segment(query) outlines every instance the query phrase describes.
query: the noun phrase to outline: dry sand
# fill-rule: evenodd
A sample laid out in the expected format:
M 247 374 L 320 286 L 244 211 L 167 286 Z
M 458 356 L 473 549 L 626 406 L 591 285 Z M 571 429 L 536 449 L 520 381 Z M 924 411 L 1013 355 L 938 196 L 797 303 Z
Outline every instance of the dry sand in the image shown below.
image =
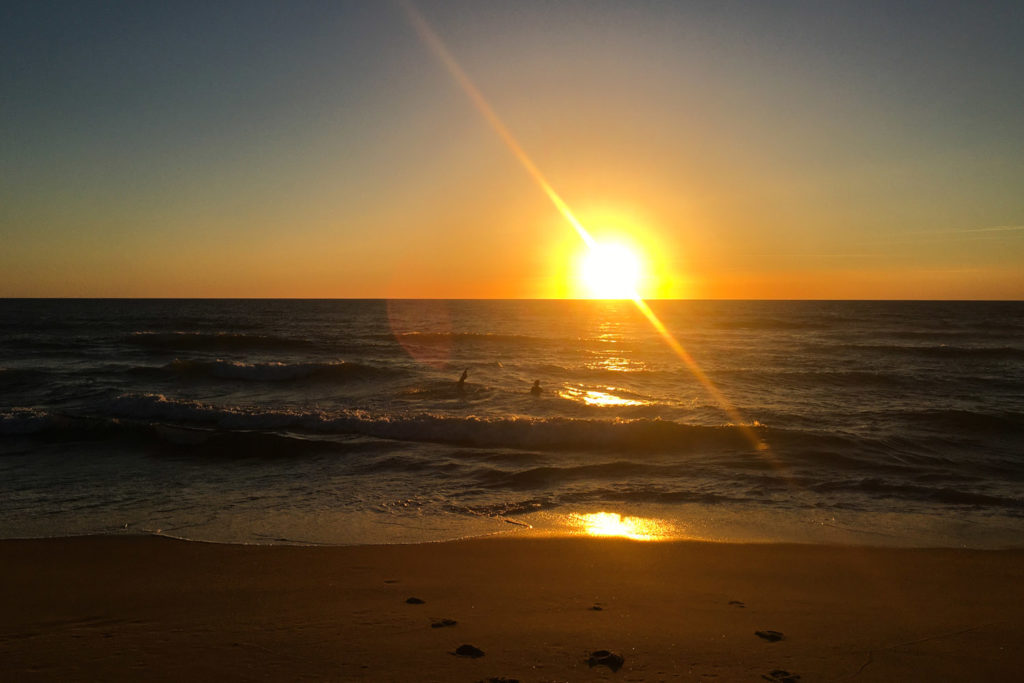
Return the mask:
M 1024 551 L 975 551 L 688 543 L 647 543 L 608 539 L 484 539 L 441 544 L 328 548 L 228 546 L 146 537 L 99 537 L 0 542 L 0 680 L 251 680 L 486 681 L 493 677 L 529 681 L 787 680 L 811 681 L 1022 680 L 1020 654 L 1024 638 Z M 592 652 L 604 648 L 625 658 L 621 670 L 586 664 Z M 466 643 L 485 652 L 479 659 L 450 654 Z M 771 643 L 756 631 L 777 631 L 784 639 Z M 444 618 L 458 623 L 433 628 Z

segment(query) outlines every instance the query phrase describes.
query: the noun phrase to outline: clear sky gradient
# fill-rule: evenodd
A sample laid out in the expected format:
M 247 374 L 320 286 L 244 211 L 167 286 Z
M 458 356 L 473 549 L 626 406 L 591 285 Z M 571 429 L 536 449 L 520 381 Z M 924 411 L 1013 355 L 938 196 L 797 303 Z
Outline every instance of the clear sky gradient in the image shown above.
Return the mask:
M 556 297 L 582 295 L 574 270 L 584 245 L 421 39 L 399 2 L 89 3 L 13 2 L 0 9 L 0 296 L 333 297 Z M 1015 2 L 517 2 L 418 2 L 417 7 L 551 184 L 596 238 L 625 240 L 643 252 L 650 275 L 641 288 L 644 296 L 683 298 L 1024 298 L 1024 3 Z

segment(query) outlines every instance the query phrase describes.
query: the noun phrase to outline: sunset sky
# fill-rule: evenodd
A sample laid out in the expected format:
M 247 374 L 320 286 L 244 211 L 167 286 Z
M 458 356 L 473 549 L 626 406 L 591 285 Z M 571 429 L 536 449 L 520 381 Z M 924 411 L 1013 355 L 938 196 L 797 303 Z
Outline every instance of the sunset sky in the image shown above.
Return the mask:
M 555 297 L 585 295 L 575 269 L 585 246 L 421 37 L 401 2 L 87 3 L 14 2 L 0 10 L 0 296 L 321 297 Z M 1024 3 L 923 2 L 518 2 L 419 2 L 415 5 L 532 160 L 595 238 L 628 242 L 642 255 L 644 296 L 682 298 L 1024 298 Z

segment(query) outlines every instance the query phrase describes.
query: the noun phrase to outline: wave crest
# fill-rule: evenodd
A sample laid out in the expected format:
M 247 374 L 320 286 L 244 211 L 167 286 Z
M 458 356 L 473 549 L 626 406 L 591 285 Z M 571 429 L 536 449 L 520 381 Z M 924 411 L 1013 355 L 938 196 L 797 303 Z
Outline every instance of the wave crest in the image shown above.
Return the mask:
M 171 399 L 159 394 L 127 394 L 112 400 L 106 408 L 111 414 L 120 417 L 214 425 L 227 429 L 295 429 L 314 433 L 351 434 L 402 441 L 441 443 L 450 445 L 533 450 L 587 450 L 637 452 L 670 452 L 706 449 L 751 449 L 751 445 L 741 430 L 731 426 L 715 427 L 683 424 L 658 418 L 605 420 L 574 418 L 493 418 L 477 416 L 458 417 L 431 415 L 382 416 L 359 410 L 328 411 L 304 409 L 266 409 L 239 407 L 220 407 L 195 401 Z

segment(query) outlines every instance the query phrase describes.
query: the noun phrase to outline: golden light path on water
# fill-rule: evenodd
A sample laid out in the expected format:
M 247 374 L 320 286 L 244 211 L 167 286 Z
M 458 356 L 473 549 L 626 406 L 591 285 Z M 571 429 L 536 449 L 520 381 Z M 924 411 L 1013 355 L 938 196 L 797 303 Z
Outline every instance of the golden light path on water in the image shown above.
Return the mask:
M 577 401 L 582 400 L 586 405 L 603 406 L 637 406 L 644 405 L 644 401 L 619 396 L 613 393 L 615 387 L 604 387 L 609 391 L 602 391 L 574 386 L 566 386 L 558 395 L 568 399 Z
M 474 105 L 516 158 L 573 228 L 589 249 L 595 250 L 601 247 L 575 216 L 568 205 L 554 189 L 505 125 L 426 20 L 413 4 L 407 0 L 402 3 L 411 22 L 419 35 L 440 60 Z M 693 358 L 672 334 L 638 293 L 634 291 L 629 296 L 637 307 L 662 337 L 669 347 L 683 362 L 707 391 L 757 450 L 766 451 L 768 447 L 746 423 L 739 412 L 717 388 L 701 369 Z

